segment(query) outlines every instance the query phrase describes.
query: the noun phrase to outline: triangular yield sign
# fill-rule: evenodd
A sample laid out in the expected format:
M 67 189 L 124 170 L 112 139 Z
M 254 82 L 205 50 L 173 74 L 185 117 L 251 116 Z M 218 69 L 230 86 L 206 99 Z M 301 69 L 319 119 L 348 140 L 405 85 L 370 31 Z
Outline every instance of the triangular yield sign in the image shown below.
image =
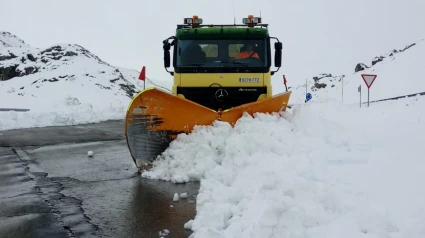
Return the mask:
M 367 87 L 370 88 L 377 76 L 378 75 L 367 74 L 363 74 L 361 75 Z

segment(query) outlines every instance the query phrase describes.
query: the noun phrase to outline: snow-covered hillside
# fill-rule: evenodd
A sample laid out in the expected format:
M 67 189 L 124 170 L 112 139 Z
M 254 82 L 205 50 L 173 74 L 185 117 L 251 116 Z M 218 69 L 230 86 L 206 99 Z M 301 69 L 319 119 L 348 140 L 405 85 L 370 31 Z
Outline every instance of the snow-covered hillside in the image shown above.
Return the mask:
M 29 113 L 1 112 L 0 130 L 15 128 L 56 125 L 66 125 L 112 119 L 123 119 L 126 108 L 132 97 L 143 88 L 143 82 L 138 80 L 139 72 L 135 70 L 118 68 L 107 63 L 81 46 L 73 44 L 58 44 L 45 49 L 34 48 L 29 46 L 22 40 L 10 33 L 0 32 L 0 73 L 4 81 L 0 81 L 0 108 L 19 108 L 30 109 Z M 147 79 L 146 87 L 162 86 Z
M 217 122 L 212 126 L 198 127 L 190 135 L 179 135 L 164 154 L 164 158 L 156 162 L 152 170 L 142 173 L 143 177 L 177 182 L 200 181 L 201 185 L 196 201 L 196 216 L 185 224 L 185 228 L 194 230 L 193 237 L 212 238 L 254 237 L 353 238 L 365 237 L 376 238 L 425 238 L 425 189 L 421 182 L 425 180 L 423 169 L 425 165 L 423 143 L 425 139 L 425 96 L 377 103 L 368 108 L 336 102 L 304 104 L 296 107 L 284 114 L 284 118 L 277 115 L 256 114 L 255 118 L 247 115 L 238 121 L 234 128 L 224 122 Z M 179 203 L 187 202 L 183 199 L 173 203 L 175 209 L 179 209 Z M 175 190 L 179 194 L 187 191 Z
M 31 47 L 27 44 L 21 39 L 14 35 L 9 32 L 0 32 L 0 48 L 9 47 L 18 47 L 16 48 L 23 47 Z
M 422 39 L 417 42 L 395 49 L 389 50 L 389 52 L 371 59 L 370 63 L 359 63 L 353 66 L 352 71 L 342 75 L 334 75 L 330 72 L 326 73 L 307 79 L 307 92 L 312 94 L 313 97 L 312 102 L 339 101 L 343 101 L 347 103 L 358 103 L 360 99 L 358 88 L 361 84 L 362 92 L 362 102 L 367 101 L 367 88 L 360 74 L 375 74 L 378 75 L 370 90 L 370 101 L 417 93 L 425 92 L 425 67 L 423 67 L 425 60 L 425 41 Z M 291 104 L 304 103 L 306 91 L 305 83 L 290 88 L 293 92 L 291 100 Z

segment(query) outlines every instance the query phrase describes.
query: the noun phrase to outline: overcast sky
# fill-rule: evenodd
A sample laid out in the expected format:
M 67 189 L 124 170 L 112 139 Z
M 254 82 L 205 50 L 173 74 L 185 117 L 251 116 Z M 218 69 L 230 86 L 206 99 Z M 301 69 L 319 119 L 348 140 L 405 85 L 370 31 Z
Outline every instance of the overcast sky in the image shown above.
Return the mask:
M 287 75 L 289 83 L 300 82 L 319 73 L 352 73 L 356 62 L 363 61 L 370 63 L 371 58 L 395 48 L 401 48 L 410 43 L 425 38 L 425 0 L 261 0 L 214 0 L 176 0 L 140 1 L 122 0 L 118 1 L 102 0 L 75 0 L 71 1 L 59 0 L 0 0 L 0 31 L 8 31 L 23 39 L 27 43 L 36 47 L 46 47 L 58 43 L 73 43 L 81 45 L 111 64 L 139 70 L 143 65 L 147 65 L 147 76 L 154 79 L 171 81 L 172 77 L 163 70 L 162 40 L 174 34 L 176 25 L 182 23 L 184 17 L 190 17 L 195 14 L 202 18 L 205 23 L 232 23 L 235 15 L 237 23 L 241 23 L 242 18 L 250 14 L 259 15 L 261 10 L 264 23 L 269 23 L 271 35 L 278 37 L 283 43 L 283 68 L 273 79 L 280 84 L 283 73 Z

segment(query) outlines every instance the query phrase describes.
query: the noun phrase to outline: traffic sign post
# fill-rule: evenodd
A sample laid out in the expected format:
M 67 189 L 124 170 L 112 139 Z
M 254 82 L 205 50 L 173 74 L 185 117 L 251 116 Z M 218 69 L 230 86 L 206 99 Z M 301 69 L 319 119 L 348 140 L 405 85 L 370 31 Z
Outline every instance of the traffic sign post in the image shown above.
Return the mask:
M 358 90 L 358 91 L 360 94 L 360 109 L 361 107 L 361 85 L 359 85 Z
M 363 80 L 368 88 L 368 108 L 369 106 L 369 102 L 370 100 L 369 101 L 370 96 L 369 98 L 370 92 L 369 94 L 370 88 L 375 80 L 377 76 L 378 75 L 368 74 L 361 74 L 361 75 L 363 79 Z
M 343 94 L 344 80 L 345 75 L 343 75 L 341 79 L 342 81 L 342 103 L 343 101 L 344 95 Z

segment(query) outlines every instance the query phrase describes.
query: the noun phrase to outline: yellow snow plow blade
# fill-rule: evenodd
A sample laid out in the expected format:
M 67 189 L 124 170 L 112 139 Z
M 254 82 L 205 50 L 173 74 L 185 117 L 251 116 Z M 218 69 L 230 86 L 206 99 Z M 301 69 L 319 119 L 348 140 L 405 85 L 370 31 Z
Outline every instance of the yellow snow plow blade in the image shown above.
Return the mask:
M 180 133 L 190 133 L 195 125 L 211 125 L 215 120 L 219 120 L 230 123 L 232 125 L 246 112 L 252 115 L 255 112 L 266 113 L 285 111 L 291 92 L 286 92 L 275 96 L 251 103 L 232 108 L 221 112 L 213 110 L 183 98 L 178 97 L 156 88 L 150 88 L 141 92 L 133 99 L 128 108 L 125 123 L 125 132 L 127 143 L 132 157 L 137 166 L 141 166 L 154 160 L 163 152 L 167 149 L 172 140 Z

